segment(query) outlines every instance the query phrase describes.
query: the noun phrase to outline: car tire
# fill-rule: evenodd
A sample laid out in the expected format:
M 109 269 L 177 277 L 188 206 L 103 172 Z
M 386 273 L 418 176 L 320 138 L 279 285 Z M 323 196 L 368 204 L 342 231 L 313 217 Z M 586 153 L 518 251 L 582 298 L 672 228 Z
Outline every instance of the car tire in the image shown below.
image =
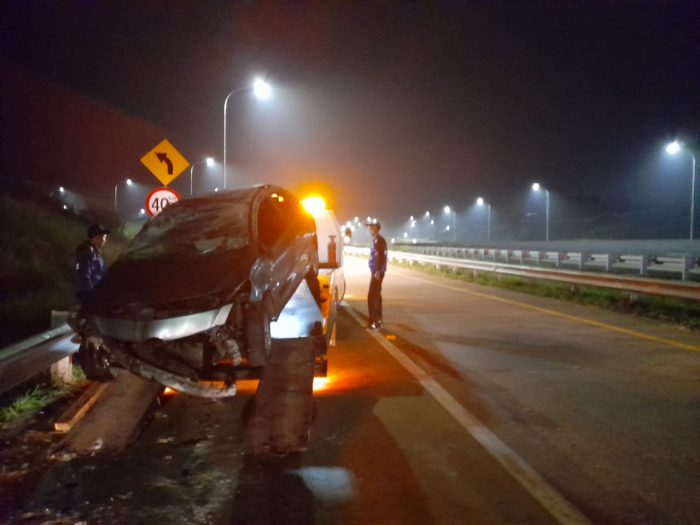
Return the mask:
M 103 347 L 97 345 L 88 337 L 80 347 L 77 355 L 78 361 L 87 379 L 95 381 L 109 381 L 115 378 L 110 369 L 107 350 Z
M 270 354 L 272 343 L 270 324 L 271 320 L 271 315 L 263 300 L 263 304 L 257 305 L 250 305 L 246 317 L 246 331 L 248 351 L 248 359 L 250 366 L 263 366 L 266 362 Z

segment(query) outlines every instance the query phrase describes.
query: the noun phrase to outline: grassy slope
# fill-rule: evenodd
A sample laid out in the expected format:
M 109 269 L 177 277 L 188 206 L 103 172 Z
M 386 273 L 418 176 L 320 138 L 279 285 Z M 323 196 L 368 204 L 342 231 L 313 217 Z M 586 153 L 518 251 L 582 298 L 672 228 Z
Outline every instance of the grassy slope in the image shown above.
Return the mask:
M 38 203 L 23 200 L 7 195 L 0 195 L 0 294 L 0 317 L 2 325 L 0 332 L 0 346 L 21 338 L 29 336 L 49 328 L 51 309 L 64 310 L 70 308 L 73 303 L 72 279 L 75 247 L 84 236 L 85 226 L 76 219 L 72 219 Z

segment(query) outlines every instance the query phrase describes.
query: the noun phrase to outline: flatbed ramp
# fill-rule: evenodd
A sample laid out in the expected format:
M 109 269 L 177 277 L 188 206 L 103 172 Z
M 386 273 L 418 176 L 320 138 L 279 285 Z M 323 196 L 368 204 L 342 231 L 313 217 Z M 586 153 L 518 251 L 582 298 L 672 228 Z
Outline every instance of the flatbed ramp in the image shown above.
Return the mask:
M 100 390 L 101 394 L 90 411 L 68 431 L 60 446 L 65 452 L 88 453 L 100 450 L 112 452 L 124 449 L 139 433 L 141 424 L 157 397 L 163 391 L 163 385 L 140 378 L 128 372 L 119 370 L 117 377 Z

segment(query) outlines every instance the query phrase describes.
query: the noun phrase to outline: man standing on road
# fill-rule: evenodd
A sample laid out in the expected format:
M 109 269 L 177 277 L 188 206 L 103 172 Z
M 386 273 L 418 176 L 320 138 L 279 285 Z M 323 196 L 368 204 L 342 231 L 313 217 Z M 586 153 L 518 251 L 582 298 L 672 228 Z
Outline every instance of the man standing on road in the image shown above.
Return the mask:
M 107 229 L 98 224 L 93 224 L 88 227 L 87 239 L 76 248 L 76 266 L 77 280 L 76 295 L 81 304 L 89 291 L 103 278 L 105 271 L 105 265 L 101 250 L 105 243 L 110 230 Z
M 379 233 L 382 226 L 378 223 L 370 223 L 368 225 L 372 236 L 369 266 L 371 273 L 371 277 L 368 295 L 369 329 L 377 329 L 383 327 L 382 314 L 382 303 L 381 288 L 387 265 L 387 245 L 385 240 Z

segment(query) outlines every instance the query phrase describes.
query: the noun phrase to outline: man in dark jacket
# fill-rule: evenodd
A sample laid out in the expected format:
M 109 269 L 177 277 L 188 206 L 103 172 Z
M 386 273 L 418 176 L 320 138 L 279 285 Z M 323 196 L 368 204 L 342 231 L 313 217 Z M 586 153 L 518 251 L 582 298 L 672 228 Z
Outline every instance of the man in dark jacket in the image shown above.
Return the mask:
M 76 248 L 76 271 L 77 277 L 76 296 L 81 303 L 84 300 L 86 295 L 102 278 L 105 272 L 105 264 L 100 250 L 104 245 L 110 231 L 98 224 L 93 224 L 88 227 L 87 239 Z
M 368 224 L 372 237 L 369 264 L 371 275 L 368 297 L 369 328 L 375 329 L 383 327 L 382 314 L 382 300 L 381 291 L 382 283 L 387 267 L 387 245 L 385 239 L 379 234 L 381 226 L 378 222 Z

